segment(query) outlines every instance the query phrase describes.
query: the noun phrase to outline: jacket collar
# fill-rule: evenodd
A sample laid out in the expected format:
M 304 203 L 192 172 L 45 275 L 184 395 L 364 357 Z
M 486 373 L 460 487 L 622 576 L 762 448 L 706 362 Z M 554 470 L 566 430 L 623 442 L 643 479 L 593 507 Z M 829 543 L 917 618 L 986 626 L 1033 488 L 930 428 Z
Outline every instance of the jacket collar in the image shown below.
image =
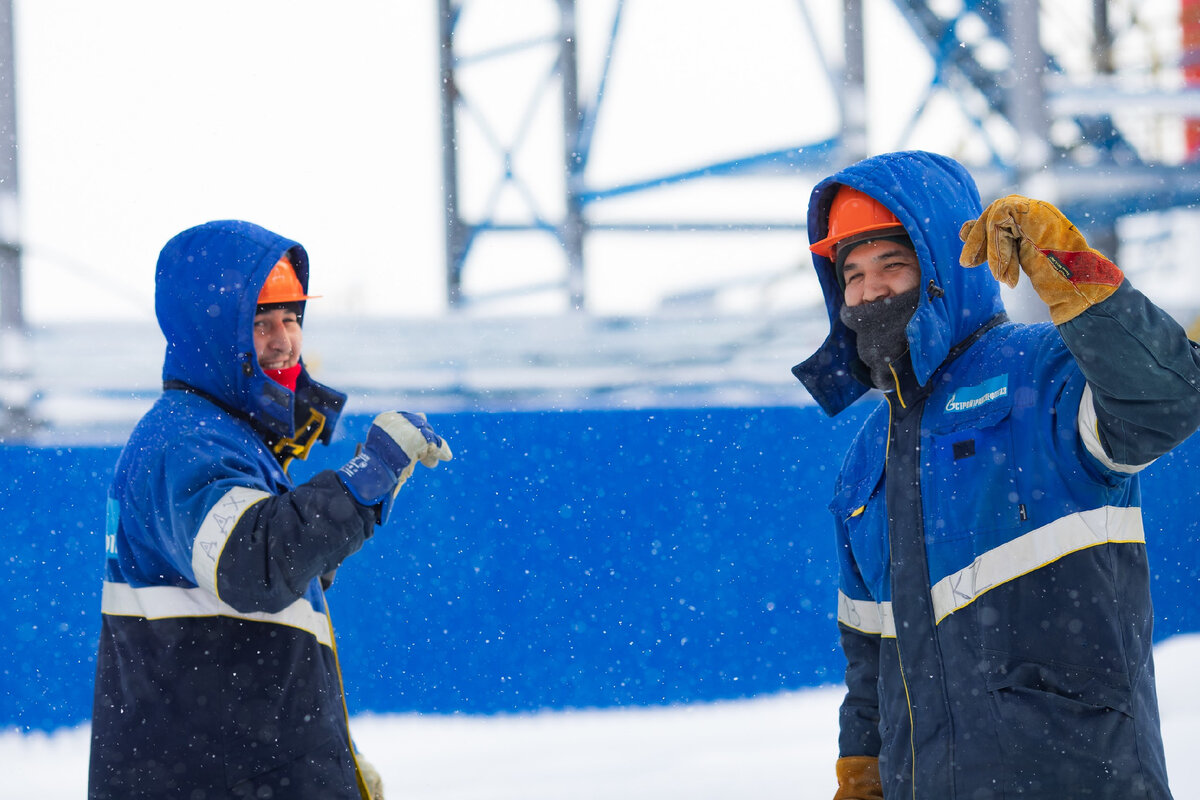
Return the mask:
M 923 384 L 918 381 L 910 359 L 906 357 L 899 361 L 892 370 L 893 381 L 888 387 L 878 387 L 890 399 L 894 416 L 902 417 L 911 409 L 918 406 L 933 390 L 939 377 L 945 369 L 979 340 L 987 332 L 1008 321 L 1008 315 L 1002 312 L 995 315 L 951 349 L 946 359 L 931 379 Z M 856 380 L 866 388 L 870 381 L 869 373 L 860 360 L 852 369 Z M 804 365 L 799 365 L 794 369 L 799 369 Z

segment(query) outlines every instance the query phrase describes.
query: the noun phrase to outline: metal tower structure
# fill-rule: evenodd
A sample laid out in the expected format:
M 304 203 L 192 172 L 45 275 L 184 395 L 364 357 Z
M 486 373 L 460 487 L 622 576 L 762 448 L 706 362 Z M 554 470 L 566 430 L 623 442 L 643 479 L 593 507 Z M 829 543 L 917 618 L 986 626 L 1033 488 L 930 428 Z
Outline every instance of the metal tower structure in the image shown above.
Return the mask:
M 582 97 L 578 85 L 576 0 L 547 0 L 543 14 L 529 16 L 530 31 L 520 40 L 485 44 L 468 51 L 460 42 L 459 25 L 473 8 L 470 0 L 439 0 L 442 98 L 443 183 L 445 216 L 447 297 L 451 308 L 467 302 L 462 281 L 473 252 L 485 239 L 537 232 L 554 238 L 565 262 L 564 278 L 549 285 L 567 292 L 570 308 L 584 308 L 584 242 L 594 232 L 667 232 L 783 230 L 803 228 L 803 219 L 793 211 L 777 218 L 718 221 L 622 219 L 594 220 L 588 212 L 609 200 L 703 178 L 761 174 L 766 171 L 814 170 L 830 162 L 839 143 L 835 140 L 806 143 L 600 187 L 588 180 L 588 168 L 617 41 L 623 27 L 625 0 L 615 0 L 600 74 L 592 93 Z M 489 113 L 489 102 L 497 99 L 471 90 L 475 78 L 502 61 L 541 59 L 524 86 L 504 84 L 500 115 L 518 113 L 505 132 Z M 561 116 L 560 139 L 554 148 L 532 146 L 527 142 L 534 119 L 556 105 Z M 471 157 L 476 170 L 470 177 L 488 182 L 490 187 L 473 212 L 465 212 L 462 197 L 466 162 Z M 553 173 L 554 190 L 547 195 L 528 172 Z M 465 127 L 475 132 L 475 152 L 469 153 L 462 136 Z M 507 214 L 499 209 L 506 193 L 512 201 Z M 517 292 L 547 289 L 547 285 L 521 287 Z
M 820 53 L 833 102 L 824 112 L 837 118 L 831 137 L 608 186 L 595 186 L 588 169 L 627 8 L 640 0 L 610 0 L 611 19 L 596 82 L 581 95 L 576 0 L 546 0 L 541 14 L 530 14 L 527 36 L 491 42 L 476 26 L 469 46 L 459 34 L 480 1 L 440 0 L 440 26 L 447 295 L 452 308 L 474 299 L 463 292 L 466 271 L 505 268 L 472 256 L 486 239 L 528 233 L 551 237 L 566 266 L 551 286 L 566 293 L 572 308 L 585 308 L 585 244 L 590 236 L 607 231 L 739 231 L 803 229 L 803 208 L 786 208 L 770 219 L 647 221 L 595 213 L 611 199 L 714 176 L 732 178 L 790 171 L 809 180 L 868 154 L 871 81 L 863 32 L 884 4 L 899 15 L 929 55 L 932 76 L 899 137 L 884 149 L 922 148 L 921 127 L 935 105 L 954 105 L 971 135 L 953 155 L 971 166 L 986 197 L 1014 191 L 1053 199 L 1099 248 L 1114 251 L 1116 218 L 1126 213 L 1200 203 L 1200 170 L 1186 152 L 1172 156 L 1155 144 L 1162 131 L 1146 133 L 1147 120 L 1167 121 L 1182 129 L 1183 119 L 1200 118 L 1200 90 L 1171 81 L 1191 59 L 1188 52 L 1163 68 L 1164 80 L 1116 57 L 1124 41 L 1138 33 L 1145 4 L 1130 0 L 958 0 L 952 3 L 914 0 L 841 0 L 841 41 L 831 46 L 813 22 L 814 0 L 796 0 L 794 10 L 809 38 L 795 44 Z M 489 101 L 496 99 L 476 76 L 518 57 L 540 62 L 525 86 L 509 82 L 500 87 L 507 113 L 519 112 L 505 134 L 489 114 Z M 557 142 L 528 147 L 533 123 L 549 106 L 560 120 Z M 487 197 L 468 208 L 461 200 L 466 181 L 491 180 Z M 780 96 L 778 103 L 799 103 L 801 98 Z M 516 199 L 501 212 L 503 195 Z M 471 144 L 462 134 L 473 128 Z M 550 182 L 532 177 L 539 170 Z

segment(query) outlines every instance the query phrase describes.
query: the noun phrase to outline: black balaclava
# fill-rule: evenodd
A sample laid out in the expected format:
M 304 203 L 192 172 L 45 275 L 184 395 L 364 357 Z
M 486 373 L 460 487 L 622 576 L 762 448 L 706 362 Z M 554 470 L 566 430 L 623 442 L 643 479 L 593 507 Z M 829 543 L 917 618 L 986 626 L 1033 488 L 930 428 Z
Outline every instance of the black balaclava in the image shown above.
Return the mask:
M 859 359 L 869 368 L 872 383 L 878 388 L 890 387 L 894 385 L 891 375 L 891 365 L 895 365 L 908 356 L 909 346 L 905 327 L 919 304 L 920 290 L 919 286 L 908 291 L 878 300 L 853 306 L 843 305 L 839 313 L 841 321 L 856 334 Z

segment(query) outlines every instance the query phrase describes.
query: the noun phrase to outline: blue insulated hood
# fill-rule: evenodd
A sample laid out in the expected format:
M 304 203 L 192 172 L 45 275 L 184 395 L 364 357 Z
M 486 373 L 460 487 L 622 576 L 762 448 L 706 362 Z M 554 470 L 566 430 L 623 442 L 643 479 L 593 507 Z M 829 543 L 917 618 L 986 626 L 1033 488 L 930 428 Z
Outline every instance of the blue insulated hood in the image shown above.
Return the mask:
M 257 299 L 268 273 L 283 254 L 290 252 L 298 279 L 307 292 L 309 267 L 306 251 L 296 242 L 248 222 L 229 220 L 210 222 L 179 233 L 164 246 L 158 259 L 156 275 L 156 316 L 167 343 L 162 380 L 179 381 L 205 393 L 234 410 L 243 413 L 272 433 L 286 437 L 294 434 L 294 394 L 266 376 L 258 364 L 253 336 Z
M 836 191 L 842 184 L 857 189 L 883 204 L 899 219 L 912 241 L 921 266 L 920 302 L 907 327 L 911 361 L 918 384 L 925 385 L 953 348 L 1003 309 L 998 283 L 985 266 L 970 269 L 959 266 L 961 247 L 958 233 L 963 223 L 977 218 L 982 210 L 977 187 L 965 167 L 949 157 L 922 151 L 905 151 L 876 156 L 852 165 L 819 183 L 811 194 L 808 215 L 809 241 L 818 241 L 827 235 L 829 211 Z M 844 298 L 830 259 L 813 254 L 813 260 L 825 298 L 832 331 L 817 352 L 792 370 L 828 415 L 837 415 L 870 388 L 853 377 L 858 360 L 855 335 L 838 317 Z

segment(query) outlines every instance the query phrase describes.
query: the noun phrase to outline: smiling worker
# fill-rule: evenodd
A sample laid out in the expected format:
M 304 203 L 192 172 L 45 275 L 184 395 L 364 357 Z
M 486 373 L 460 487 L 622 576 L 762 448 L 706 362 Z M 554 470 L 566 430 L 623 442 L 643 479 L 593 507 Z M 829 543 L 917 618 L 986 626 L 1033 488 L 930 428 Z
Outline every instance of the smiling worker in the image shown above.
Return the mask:
M 915 151 L 879 155 L 848 167 L 815 186 L 808 211 L 811 246 L 832 329 L 817 353 L 792 370 L 827 413 L 836 416 L 873 388 L 882 394 L 844 458 L 831 504 L 840 566 L 838 616 L 847 690 L 840 714 L 837 800 L 1069 797 L 1169 799 L 1152 663 L 1152 607 L 1138 473 L 1200 427 L 1200 355 L 1178 324 L 1146 298 L 1051 204 L 1019 196 L 1004 197 L 982 210 L 974 180 L 959 163 L 937 154 Z M 1006 319 L 997 278 L 1013 286 L 1023 272 L 1049 309 L 1052 323 L 1016 324 Z
M 421 415 L 393 411 L 375 417 L 361 453 L 338 470 L 325 470 L 297 486 L 286 472 L 292 459 L 306 457 L 316 442 L 328 443 L 347 398 L 310 377 L 301 356 L 309 267 L 308 254 L 299 244 L 246 221 L 219 221 L 190 228 L 170 240 L 160 254 L 156 276 L 156 314 L 167 343 L 162 394 L 135 428 L 119 459 L 109 495 L 102 617 L 93 710 L 89 798 L 376 798 L 381 796 L 378 777 L 353 751 L 323 581 L 388 519 L 397 491 L 419 462 L 432 468 L 452 453 Z

